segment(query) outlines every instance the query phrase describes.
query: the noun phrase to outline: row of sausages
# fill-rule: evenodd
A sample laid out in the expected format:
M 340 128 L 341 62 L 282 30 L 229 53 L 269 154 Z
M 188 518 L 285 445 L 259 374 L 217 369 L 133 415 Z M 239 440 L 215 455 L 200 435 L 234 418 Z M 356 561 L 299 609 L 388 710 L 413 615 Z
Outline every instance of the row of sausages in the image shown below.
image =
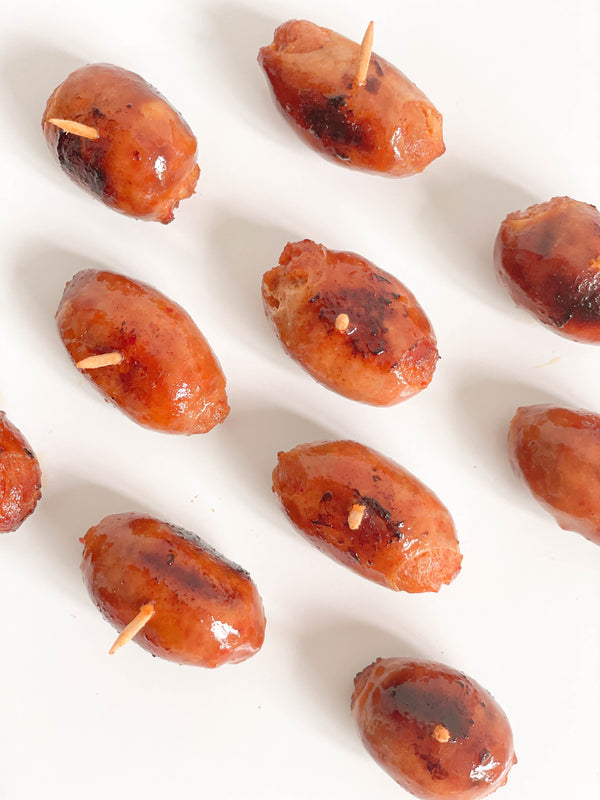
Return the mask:
M 419 172 L 444 152 L 441 115 L 420 90 L 399 71 L 379 56 L 334 32 L 305 21 L 292 20 L 277 28 L 272 45 L 262 48 L 258 55 L 281 113 L 315 150 L 343 165 L 391 176 L 406 176 Z M 41 122 L 48 145 L 67 175 L 111 207 L 135 218 L 170 222 L 179 201 L 193 194 L 200 172 L 196 159 L 197 140 L 181 115 L 142 77 L 113 65 L 95 64 L 75 71 L 51 93 Z M 600 249 L 600 214 L 593 206 L 564 197 L 509 214 L 501 226 L 493 253 L 497 271 L 515 301 L 562 335 L 581 341 L 600 343 L 600 292 L 596 281 Z
M 278 265 L 263 277 L 264 309 L 286 351 L 320 383 L 350 399 L 382 406 L 406 400 L 431 382 L 439 352 L 432 326 L 413 295 L 396 278 L 355 253 L 338 253 L 307 240 L 286 245 Z M 122 513 L 105 518 L 84 535 L 83 574 L 90 593 L 105 617 L 123 631 L 115 646 L 133 637 L 150 652 L 180 662 L 212 667 L 245 660 L 263 645 L 265 618 L 259 593 L 247 574 L 190 533 L 150 517 Z M 433 493 L 400 466 L 356 441 L 305 444 L 279 456 L 272 483 L 291 522 L 323 552 L 368 578 L 398 591 L 435 591 L 458 575 L 462 561 L 451 516 Z M 165 433 L 204 433 L 225 419 L 229 411 L 223 373 L 210 347 L 187 313 L 154 288 L 114 273 L 87 270 L 68 283 L 57 314 L 58 330 L 74 362 L 108 398 L 139 424 Z M 417 87 L 387 61 L 371 53 L 371 28 L 360 46 L 333 32 L 302 20 L 283 24 L 258 56 L 281 112 L 308 144 L 339 164 L 390 176 L 417 174 L 444 152 L 441 115 Z M 400 784 L 421 798 L 481 798 L 502 785 L 516 759 L 508 720 L 490 695 L 471 679 L 441 664 L 381 658 L 357 675 L 352 704 L 367 749 Z M 170 222 L 179 202 L 193 193 L 199 175 L 194 134 L 177 111 L 138 75 L 110 65 L 91 65 L 72 73 L 50 96 L 42 123 L 47 142 L 68 175 L 111 207 L 139 219 Z M 598 215 L 593 207 L 562 197 L 506 217 L 494 248 L 496 268 L 517 302 L 563 334 L 583 341 L 600 341 L 595 277 L 600 249 Z M 599 466 L 600 417 L 546 406 L 518 410 L 510 429 L 510 457 L 533 491 L 563 525 L 600 542 L 600 510 L 595 500 L 591 478 Z M 1 530 L 14 530 L 34 508 L 40 494 L 40 467 L 24 437 L 3 417 L 0 421 L 0 460 L 3 489 Z
M 339 34 L 305 21 L 292 20 L 276 29 L 273 44 L 260 50 L 259 58 L 281 112 L 297 131 L 315 150 L 346 166 L 392 176 L 407 176 L 421 171 L 444 151 L 441 116 L 419 89 L 386 60 L 371 54 L 370 43 L 361 47 Z M 188 124 L 160 93 L 136 74 L 106 63 L 86 66 L 69 75 L 50 96 L 41 122 L 46 139 L 64 171 L 76 182 L 112 208 L 139 219 L 171 222 L 178 203 L 193 194 L 200 171 L 196 161 L 196 140 Z

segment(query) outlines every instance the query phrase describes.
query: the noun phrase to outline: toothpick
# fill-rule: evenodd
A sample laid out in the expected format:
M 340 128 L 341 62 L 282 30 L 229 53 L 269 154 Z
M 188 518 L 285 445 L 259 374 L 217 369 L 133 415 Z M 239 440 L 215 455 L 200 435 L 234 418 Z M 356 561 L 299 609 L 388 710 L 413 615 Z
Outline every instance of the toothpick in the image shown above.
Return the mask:
M 94 369 L 107 366 L 120 364 L 123 359 L 123 355 L 117 351 L 103 354 L 93 355 L 76 362 L 76 367 L 79 369 Z
M 440 724 L 436 724 L 433 731 L 433 738 L 440 743 L 446 743 L 450 741 L 451 737 L 450 733 L 444 725 Z
M 99 138 L 99 132 L 97 129 L 75 121 L 53 118 L 47 120 L 49 123 L 54 125 L 64 131 L 69 133 L 93 140 Z
M 364 515 L 366 510 L 366 506 L 361 504 L 353 504 L 349 512 L 348 519 L 348 527 L 352 530 L 357 530 L 360 526 L 363 520 Z
M 335 326 L 336 330 L 342 332 L 346 331 L 349 326 L 350 322 L 348 315 L 344 313 L 340 313 L 336 318 L 335 322 Z
M 354 82 L 354 88 L 365 85 L 372 51 L 374 23 L 371 21 L 368 26 L 361 44 L 359 63 Z
M 154 616 L 155 610 L 153 603 L 149 603 L 142 606 L 139 612 L 121 632 L 110 649 L 108 654 L 113 654 L 132 639 L 148 622 Z

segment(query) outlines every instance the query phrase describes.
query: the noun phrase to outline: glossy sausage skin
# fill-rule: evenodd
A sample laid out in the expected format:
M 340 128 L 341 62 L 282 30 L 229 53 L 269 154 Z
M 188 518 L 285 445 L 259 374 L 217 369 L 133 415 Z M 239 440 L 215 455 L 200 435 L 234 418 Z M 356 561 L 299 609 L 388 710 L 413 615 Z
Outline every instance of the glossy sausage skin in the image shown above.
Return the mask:
M 281 255 L 279 265 L 263 275 L 262 293 L 265 312 L 286 351 L 321 384 L 351 399 L 379 406 L 387 406 L 406 400 L 426 387 L 431 381 L 438 358 L 435 335 L 428 319 L 412 294 L 393 276 L 355 253 L 333 251 L 309 240 L 288 244 Z M 344 330 L 336 329 L 336 321 L 341 313 L 348 316 L 348 327 Z
M 193 194 L 199 173 L 196 157 L 197 143 L 192 131 L 177 111 L 151 86 L 138 75 L 111 64 L 92 64 L 73 72 L 50 96 L 43 117 L 42 126 L 48 145 L 69 177 L 110 207 L 132 217 L 169 223 L 173 218 L 173 211 L 181 200 Z M 100 136 L 93 140 L 66 132 L 47 121 L 53 118 L 74 121 L 96 129 Z
M 260 596 L 248 573 L 224 558 L 192 533 L 148 516 L 127 513 L 108 516 L 88 531 L 81 541 L 84 545 L 82 568 L 85 583 L 92 598 L 105 618 L 119 629 L 125 627 L 147 602 L 154 604 L 155 614 L 135 638 L 140 646 L 157 656 L 183 664 L 213 668 L 224 664 L 244 661 L 259 650 L 264 640 L 265 619 Z
M 259 51 L 258 59 L 266 74 L 279 109 L 301 138 L 320 153 L 345 166 L 394 177 L 402 177 L 421 172 L 427 165 L 445 151 L 442 135 L 442 117 L 423 93 L 402 73 L 381 57 L 372 54 L 365 86 L 353 86 L 359 61 L 360 45 L 334 32 L 306 21 L 290 20 L 276 29 L 273 43 Z
M 86 375 L 106 397 L 137 423 L 157 431 L 184 434 L 205 433 L 224 420 L 229 411 L 225 389 L 225 379 L 218 362 L 207 342 L 189 315 L 179 306 L 152 287 L 119 274 L 105 271 L 87 270 L 77 274 L 67 285 L 56 315 L 60 335 L 74 363 L 96 354 L 119 352 L 124 356 L 120 364 L 85 371 Z
M 519 408 L 511 422 L 509 436 L 509 456 L 514 469 L 529 487 L 533 495 L 556 520 L 561 528 L 579 533 L 600 545 L 600 416 L 585 410 L 575 410 L 549 405 L 534 405 Z
M 516 761 L 511 728 L 505 715 L 492 696 L 477 683 L 462 673 L 439 663 L 398 658 L 378 659 L 357 675 L 351 704 L 363 743 L 372 757 L 405 789 L 422 800 L 476 800 L 487 796 L 506 783 L 509 771 Z
M 41 495 L 41 472 L 39 464 L 29 444 L 22 434 L 6 417 L 5 413 L 0 411 L 0 533 L 15 531 L 34 510 Z
M 525 211 L 509 214 L 502 224 L 496 240 L 494 255 L 495 266 L 501 281 L 508 289 L 514 301 L 558 334 L 577 341 L 595 344 L 600 344 L 600 214 L 594 206 L 565 197 L 556 197 L 546 203 L 532 206 Z
M 280 452 L 273 476 L 273 488 L 292 523 L 322 552 L 366 578 L 395 590 L 411 592 L 437 591 L 458 574 L 462 560 L 453 523 L 448 511 L 428 488 L 397 464 L 371 449 L 352 441 L 333 441 L 301 445 L 288 452 Z M 362 513 L 356 528 L 356 515 Z

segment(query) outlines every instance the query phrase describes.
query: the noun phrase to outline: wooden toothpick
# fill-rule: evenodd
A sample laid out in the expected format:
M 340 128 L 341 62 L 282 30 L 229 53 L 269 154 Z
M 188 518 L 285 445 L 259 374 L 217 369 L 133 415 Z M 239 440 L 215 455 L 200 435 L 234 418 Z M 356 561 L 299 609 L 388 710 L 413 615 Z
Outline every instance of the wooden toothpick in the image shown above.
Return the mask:
M 99 138 L 99 132 L 96 128 L 71 120 L 53 118 L 47 120 L 49 123 L 54 125 L 64 131 L 69 133 L 93 140 Z
M 350 322 L 349 316 L 344 313 L 340 313 L 336 318 L 335 323 L 335 327 L 338 331 L 342 332 L 346 331 L 349 326 Z
M 444 725 L 440 724 L 436 724 L 433 731 L 432 735 L 434 739 L 440 743 L 448 743 L 451 738 L 450 732 L 448 730 Z
M 123 359 L 123 355 L 117 351 L 103 354 L 93 355 L 76 362 L 76 367 L 80 369 L 94 369 L 107 366 L 114 365 L 121 363 Z
M 363 520 L 364 515 L 366 510 L 366 506 L 362 504 L 353 504 L 349 512 L 348 519 L 348 527 L 352 530 L 357 530 L 360 526 Z
M 155 609 L 153 603 L 147 603 L 141 607 L 139 612 L 134 618 L 121 632 L 110 649 L 108 654 L 113 654 L 132 639 L 148 622 L 155 615 Z
M 354 88 L 365 85 L 372 51 L 374 23 L 371 21 L 368 26 L 361 44 L 359 63 L 354 82 Z

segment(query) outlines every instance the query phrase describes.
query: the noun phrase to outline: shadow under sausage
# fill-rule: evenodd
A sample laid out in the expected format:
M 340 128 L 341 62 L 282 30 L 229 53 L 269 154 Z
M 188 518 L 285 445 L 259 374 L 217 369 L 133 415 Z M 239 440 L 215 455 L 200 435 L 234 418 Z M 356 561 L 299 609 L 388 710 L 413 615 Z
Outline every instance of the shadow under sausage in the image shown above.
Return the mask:
M 87 483 L 74 483 L 69 486 L 51 494 L 44 493 L 36 514 L 38 523 L 36 537 L 37 548 L 47 560 L 49 573 L 54 576 L 57 586 L 80 602 L 82 579 L 80 569 L 82 553 L 82 545 L 79 539 L 84 536 L 88 529 L 110 514 L 134 511 L 152 513 L 152 510 L 142 508 L 129 497 L 106 487 Z
M 286 409 L 272 406 L 267 406 L 239 413 L 234 410 L 220 432 L 223 446 L 233 451 L 228 461 L 240 489 L 246 496 L 248 505 L 257 504 L 263 506 L 264 498 L 272 496 L 272 472 L 277 463 L 277 453 L 307 442 L 340 438 L 330 431 L 309 419 Z M 277 524 L 283 519 L 273 495 L 273 518 Z
M 474 168 L 463 162 L 447 159 L 442 169 L 424 173 L 422 183 L 428 202 L 424 212 L 431 227 L 431 237 L 438 242 L 451 261 L 461 263 L 463 269 L 454 273 L 453 278 L 470 292 L 483 299 L 493 307 L 505 309 L 514 305 L 505 290 L 498 284 L 493 264 L 493 250 L 496 237 L 501 223 L 508 213 L 526 208 L 540 200 L 521 188 L 501 178 Z
M 2 53 L 2 67 L 0 74 L 7 98 L 12 107 L 9 115 L 15 130 L 20 133 L 12 139 L 16 147 L 24 146 L 27 151 L 26 155 L 29 160 L 32 156 L 47 174 L 54 174 L 57 167 L 48 155 L 41 127 L 41 122 L 47 100 L 55 88 L 73 71 L 83 65 L 82 60 L 74 55 L 52 47 L 45 41 L 33 39 L 22 39 L 14 42 Z
M 380 627 L 348 618 L 335 621 L 325 626 L 309 631 L 299 642 L 300 671 L 315 702 L 322 713 L 318 723 L 343 740 L 346 747 L 354 740 L 358 749 L 360 741 L 351 717 L 350 705 L 354 686 L 353 682 L 356 675 L 379 657 L 390 657 L 427 658 L 427 654 L 415 645 Z
M 465 381 L 458 391 L 454 399 L 455 415 L 459 434 L 465 443 L 465 448 L 472 452 L 474 461 L 479 461 L 491 481 L 495 481 L 514 487 L 517 482 L 509 463 L 507 441 L 510 423 L 518 407 L 541 403 L 549 403 L 557 405 L 568 405 L 563 399 L 544 389 L 515 381 L 480 376 Z
M 281 252 L 289 241 L 296 241 L 299 237 L 287 230 L 254 222 L 245 218 L 224 216 L 221 222 L 210 233 L 210 244 L 216 267 L 211 271 L 210 278 L 216 284 L 215 288 L 225 301 L 223 305 L 229 318 L 225 322 L 237 329 L 244 330 L 244 340 L 258 342 L 265 345 L 263 349 L 269 353 L 280 349 L 264 313 L 261 293 L 262 277 L 265 272 L 278 264 Z
M 59 337 L 56 328 L 55 315 L 66 284 L 80 270 L 91 268 L 104 269 L 103 265 L 90 262 L 89 256 L 59 247 L 50 242 L 34 241 L 22 249 L 15 262 L 12 276 L 16 297 L 22 309 L 22 314 L 28 325 L 35 333 L 43 350 L 51 350 L 53 354 L 60 351 Z M 64 364 L 70 363 L 65 359 Z
M 219 48 L 217 69 L 221 81 L 228 89 L 232 96 L 232 102 L 243 120 L 252 124 L 263 132 L 268 127 L 266 121 L 271 117 L 276 118 L 276 110 L 270 95 L 269 85 L 257 61 L 259 48 L 270 44 L 276 27 L 285 20 L 270 17 L 237 3 L 219 3 L 210 9 L 214 31 L 214 41 L 218 43 Z

